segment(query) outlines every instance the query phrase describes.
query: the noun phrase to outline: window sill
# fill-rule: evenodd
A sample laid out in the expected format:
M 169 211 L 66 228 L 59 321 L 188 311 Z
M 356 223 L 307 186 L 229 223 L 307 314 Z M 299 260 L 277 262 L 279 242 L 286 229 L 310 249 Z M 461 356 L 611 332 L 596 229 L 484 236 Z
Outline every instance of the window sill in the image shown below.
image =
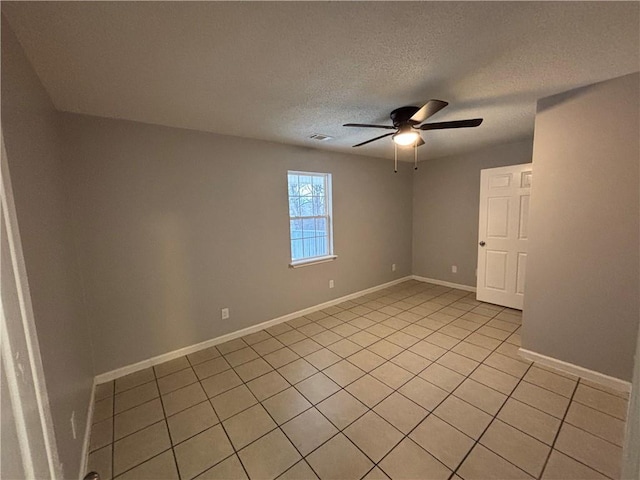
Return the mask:
M 311 258 L 292 262 L 289 265 L 290 268 L 297 268 L 309 266 L 317 264 L 329 262 L 337 259 L 337 255 L 330 255 L 328 256 Z

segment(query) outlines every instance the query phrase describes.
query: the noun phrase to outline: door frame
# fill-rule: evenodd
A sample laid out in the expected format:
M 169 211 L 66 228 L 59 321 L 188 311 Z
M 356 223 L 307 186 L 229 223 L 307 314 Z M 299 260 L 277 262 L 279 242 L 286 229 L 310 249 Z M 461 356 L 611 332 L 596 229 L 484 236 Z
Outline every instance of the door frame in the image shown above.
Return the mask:
M 3 133 L 0 125 L 1 168 L 0 173 L 0 209 L 2 213 L 0 223 L 0 232 L 6 229 L 8 252 L 3 252 L 3 256 L 10 258 L 12 273 L 12 287 L 17 294 L 0 299 L 0 352 L 7 379 L 8 391 L 2 394 L 8 394 L 14 418 L 23 468 L 27 478 L 36 478 L 36 472 L 45 472 L 50 479 L 62 478 L 62 469 L 60 464 L 36 328 L 28 281 L 20 237 Z M 20 318 L 7 318 L 7 311 L 18 311 Z M 36 409 L 24 409 L 25 405 L 35 405 Z

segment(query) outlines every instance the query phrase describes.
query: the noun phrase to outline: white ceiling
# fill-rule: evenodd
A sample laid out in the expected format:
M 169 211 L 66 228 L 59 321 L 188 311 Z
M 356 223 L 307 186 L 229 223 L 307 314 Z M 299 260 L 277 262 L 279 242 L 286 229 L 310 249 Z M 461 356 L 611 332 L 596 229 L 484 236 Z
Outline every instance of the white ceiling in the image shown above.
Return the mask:
M 352 145 L 381 134 L 384 130 L 345 128 L 342 123 L 390 123 L 388 113 L 398 106 L 424 104 L 430 97 L 449 101 L 451 105 L 431 118 L 431 122 L 483 117 L 485 122 L 476 129 L 423 132 L 427 144 L 420 148 L 420 159 L 460 153 L 489 144 L 532 136 L 536 99 L 576 87 L 640 70 L 639 2 L 135 2 L 2 2 L 2 9 L 58 110 L 103 116 L 390 158 L 394 149 L 389 138 L 353 150 Z M 307 138 L 315 132 L 334 136 L 333 140 L 318 143 Z

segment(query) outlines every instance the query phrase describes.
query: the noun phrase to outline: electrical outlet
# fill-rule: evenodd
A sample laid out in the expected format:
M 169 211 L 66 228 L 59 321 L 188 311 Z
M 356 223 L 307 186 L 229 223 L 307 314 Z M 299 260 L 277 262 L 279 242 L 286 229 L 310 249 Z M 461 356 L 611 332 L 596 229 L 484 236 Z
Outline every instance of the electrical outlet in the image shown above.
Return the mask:
M 391 269 L 392 271 L 396 271 L 396 264 L 394 264 L 396 263 L 392 264 Z
M 221 309 L 221 319 L 224 320 L 229 319 L 230 314 L 229 312 L 229 308 L 225 308 Z
M 70 421 L 71 425 L 72 435 L 74 440 L 78 439 L 77 438 L 77 431 L 75 415 L 75 411 L 73 411 L 71 415 Z
M 451 268 L 452 273 L 457 273 L 457 267 L 456 265 L 452 265 Z
M 334 280 L 329 280 L 329 288 L 334 288 Z

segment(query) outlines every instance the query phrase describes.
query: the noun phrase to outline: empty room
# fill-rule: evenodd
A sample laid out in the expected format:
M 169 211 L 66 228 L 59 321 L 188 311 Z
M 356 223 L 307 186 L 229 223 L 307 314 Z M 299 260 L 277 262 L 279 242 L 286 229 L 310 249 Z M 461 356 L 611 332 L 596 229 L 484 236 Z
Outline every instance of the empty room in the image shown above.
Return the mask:
M 2 270 L 0 478 L 5 479 L 167 480 L 230 479 L 638 480 L 640 471 L 640 2 L 188 2 L 1 2 Z

